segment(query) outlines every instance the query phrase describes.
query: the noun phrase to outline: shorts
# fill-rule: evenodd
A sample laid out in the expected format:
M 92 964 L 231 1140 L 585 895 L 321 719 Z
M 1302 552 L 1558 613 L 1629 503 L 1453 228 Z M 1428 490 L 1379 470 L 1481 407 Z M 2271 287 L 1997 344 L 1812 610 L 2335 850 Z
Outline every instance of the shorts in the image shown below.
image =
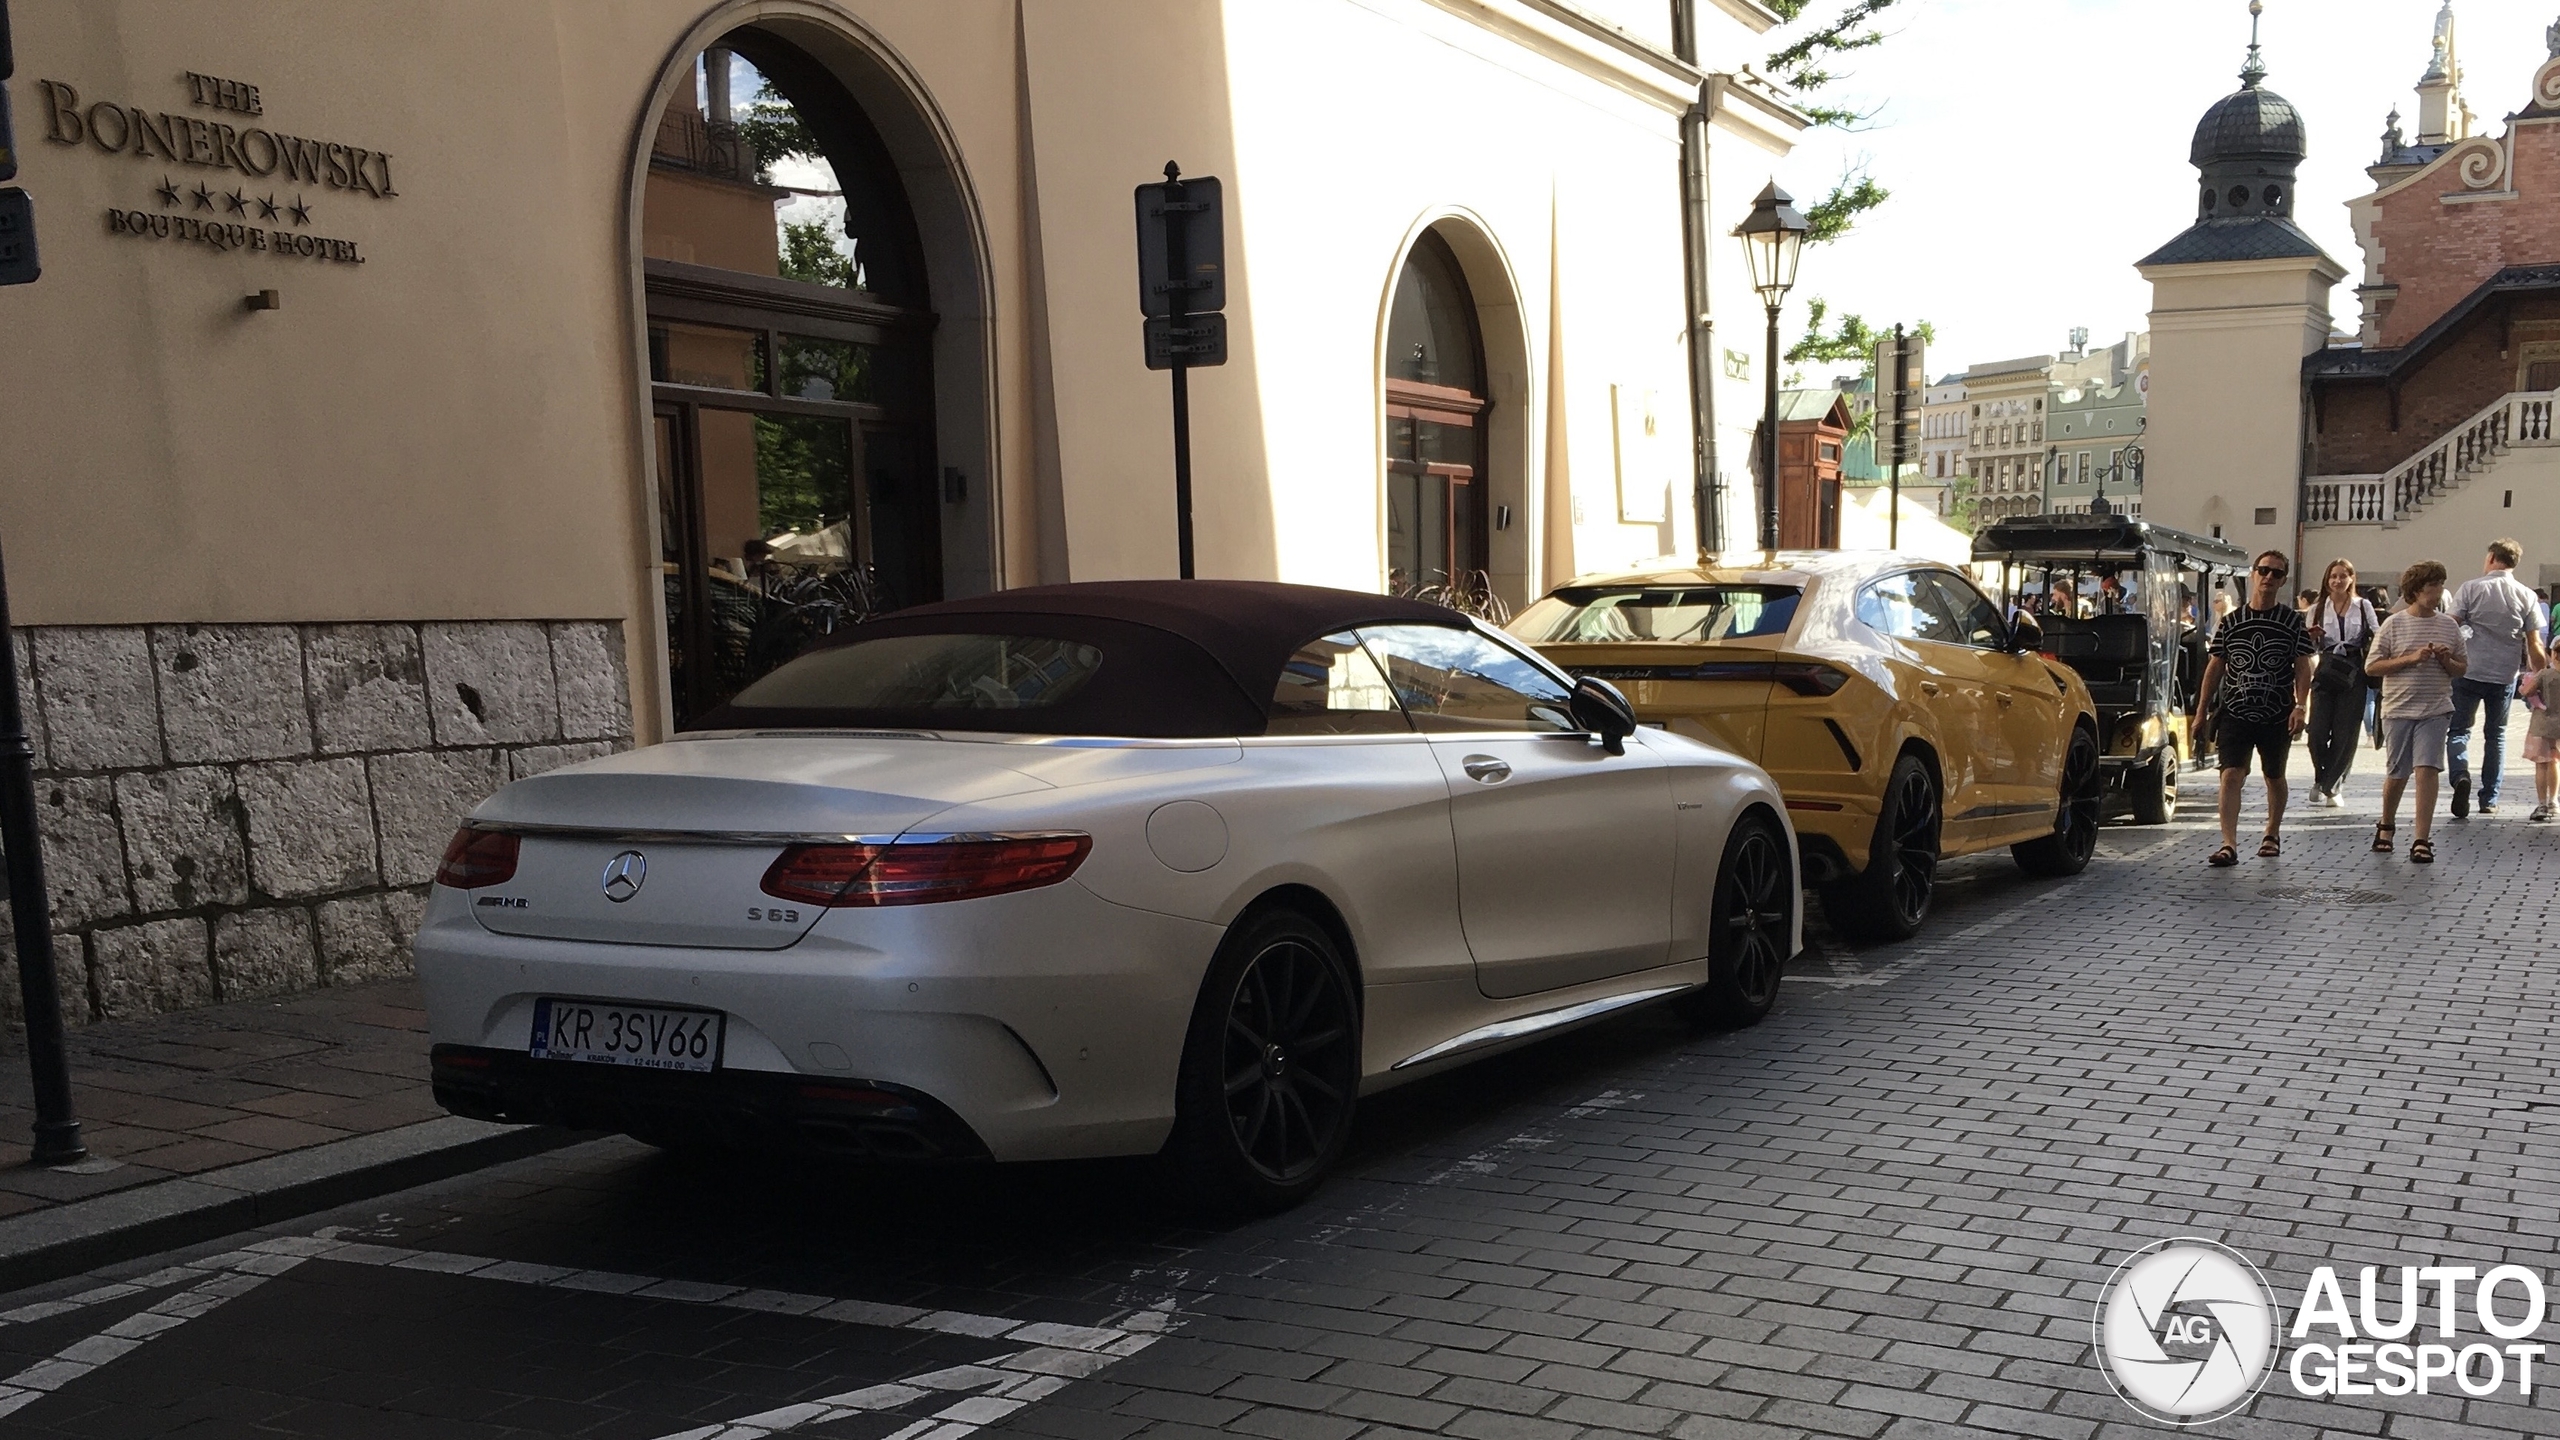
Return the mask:
M 2383 722 L 2387 777 L 2405 780 L 2418 768 L 2442 770 L 2446 767 L 2447 742 L 2451 718 L 2450 713 L 2423 717 L 2399 718 L 2386 717 Z
M 2257 757 L 2267 779 L 2283 780 L 2293 739 L 2284 720 L 2262 722 L 2226 716 L 2219 720 L 2215 734 L 2221 770 L 2250 770 L 2252 752 Z
M 2528 733 L 2523 745 L 2523 758 L 2529 762 L 2542 763 L 2560 761 L 2560 738 L 2545 737 Z

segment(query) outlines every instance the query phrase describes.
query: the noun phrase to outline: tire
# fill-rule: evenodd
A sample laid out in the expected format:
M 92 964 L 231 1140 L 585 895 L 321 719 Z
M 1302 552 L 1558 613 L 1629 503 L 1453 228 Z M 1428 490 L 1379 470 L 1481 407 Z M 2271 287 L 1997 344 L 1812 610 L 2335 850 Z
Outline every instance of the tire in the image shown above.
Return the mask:
M 2094 854 L 2103 811 L 2103 779 L 2095 736 L 2084 728 L 2074 728 L 2059 786 L 2057 823 L 2054 833 L 2011 847 L 2014 860 L 2028 875 L 2043 877 L 2065 877 L 2081 874 Z
M 1825 914 L 1834 929 L 1853 941 L 1880 942 L 1907 940 L 1921 928 L 1932 901 L 1942 833 L 1942 803 L 1935 777 L 1920 756 L 1906 752 L 1897 759 L 1886 784 L 1867 867 L 1857 875 L 1825 887 L 1821 893 Z
M 1296 910 L 1274 909 L 1247 918 L 1227 934 L 1204 982 L 1188 1032 L 1177 1090 L 1177 1121 L 1170 1153 L 1200 1200 L 1219 1213 L 1266 1214 L 1293 1206 L 1318 1187 L 1347 1144 L 1359 1089 L 1360 1011 L 1349 966 L 1329 931 Z
M 2163 744 L 2150 761 L 2137 775 L 2133 786 L 2132 811 L 2136 823 L 2147 825 L 2168 824 L 2174 819 L 2178 809 L 2181 768 L 2175 741 Z
M 1740 1029 L 1760 1022 L 1773 1007 L 1790 954 L 1798 882 L 1782 828 L 1762 813 L 1740 819 L 1728 839 L 1717 875 L 1710 913 L 1709 980 L 1672 1002 L 1684 1017 L 1700 1024 Z

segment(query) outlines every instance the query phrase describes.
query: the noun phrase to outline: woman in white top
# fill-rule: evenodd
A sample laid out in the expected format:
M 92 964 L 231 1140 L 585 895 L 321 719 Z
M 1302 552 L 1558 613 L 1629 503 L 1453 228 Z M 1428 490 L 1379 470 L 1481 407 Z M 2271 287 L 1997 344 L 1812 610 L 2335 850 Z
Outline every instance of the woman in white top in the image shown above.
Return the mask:
M 2330 808 L 2340 805 L 2336 790 L 2351 769 L 2366 705 L 2367 685 L 2362 661 L 2381 622 L 2372 605 L 2356 589 L 2357 570 L 2349 560 L 2336 559 L 2327 566 L 2318 600 L 2305 617 L 2322 657 L 2314 681 L 2306 740 L 2314 770 L 2316 803 Z

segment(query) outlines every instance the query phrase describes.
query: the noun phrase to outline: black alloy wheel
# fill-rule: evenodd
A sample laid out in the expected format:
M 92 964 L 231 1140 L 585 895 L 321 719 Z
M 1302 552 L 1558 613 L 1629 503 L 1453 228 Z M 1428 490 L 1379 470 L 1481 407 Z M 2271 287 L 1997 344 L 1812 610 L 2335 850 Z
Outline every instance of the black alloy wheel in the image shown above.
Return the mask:
M 1861 873 L 1827 887 L 1822 892 L 1825 914 L 1833 927 L 1851 940 L 1871 942 L 1905 940 L 1918 932 L 1932 903 L 1941 842 L 1942 814 L 1937 782 L 1926 762 L 1916 753 L 1906 752 L 1898 758 L 1886 784 L 1867 866 Z
M 2103 787 L 2097 743 L 2093 734 L 2085 728 L 2075 728 L 2066 756 L 2058 792 L 2057 825 L 2052 834 L 2012 847 L 2013 858 L 2028 875 L 2062 877 L 2081 874 L 2094 854 L 2102 817 Z
M 1293 1204 L 1316 1187 L 1346 1144 L 1359 1088 L 1359 1009 L 1348 967 L 1326 929 L 1294 911 L 1273 910 L 1251 918 L 1231 932 L 1212 967 L 1195 1010 L 1179 1087 L 1176 1149 L 1196 1188 L 1217 1207 L 1263 1213 Z
M 1709 921 L 1709 981 L 1674 1001 L 1685 1016 L 1697 1022 L 1740 1027 L 1758 1023 L 1773 1008 L 1792 947 L 1795 903 L 1799 890 L 1783 832 L 1767 814 L 1755 811 L 1737 822 L 1726 845 L 1715 887 Z

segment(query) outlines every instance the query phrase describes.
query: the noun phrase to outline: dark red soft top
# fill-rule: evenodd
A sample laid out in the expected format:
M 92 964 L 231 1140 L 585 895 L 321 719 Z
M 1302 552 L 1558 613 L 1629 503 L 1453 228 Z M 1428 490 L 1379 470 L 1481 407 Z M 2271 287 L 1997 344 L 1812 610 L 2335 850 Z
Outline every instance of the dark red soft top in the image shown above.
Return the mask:
M 904 609 L 840 633 L 830 647 L 898 635 L 991 633 L 1047 636 L 1080 641 L 1102 650 L 1106 659 L 1091 681 L 1063 705 L 1034 711 L 766 711 L 730 704 L 704 717 L 702 728 L 900 728 L 1014 730 L 1036 728 L 1038 733 L 1163 738 L 1227 737 L 1263 734 L 1283 666 L 1301 645 L 1359 625 L 1410 623 L 1465 626 L 1465 618 L 1440 604 L 1352 591 L 1272 582 L 1216 580 L 1137 580 L 1088 582 L 1017 589 Z

